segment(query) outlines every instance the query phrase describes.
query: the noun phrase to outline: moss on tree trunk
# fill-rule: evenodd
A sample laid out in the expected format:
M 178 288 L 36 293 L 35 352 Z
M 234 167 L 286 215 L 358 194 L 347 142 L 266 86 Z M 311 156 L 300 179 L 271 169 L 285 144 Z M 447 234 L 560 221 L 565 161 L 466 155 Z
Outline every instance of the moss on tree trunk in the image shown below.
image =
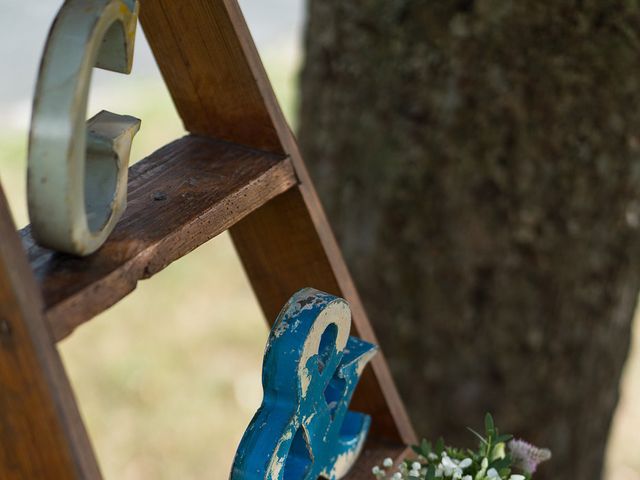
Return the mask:
M 640 211 L 640 15 L 637 1 L 491 0 L 426 1 L 422 0 L 310 0 L 299 133 L 303 150 L 403 394 L 421 435 L 444 435 L 449 442 L 473 442 L 464 426 L 478 426 L 485 411 L 493 411 L 501 428 L 553 449 L 554 459 L 541 478 L 594 480 L 600 478 L 610 421 L 617 402 L 620 375 L 628 349 L 631 325 L 640 282 L 639 239 Z

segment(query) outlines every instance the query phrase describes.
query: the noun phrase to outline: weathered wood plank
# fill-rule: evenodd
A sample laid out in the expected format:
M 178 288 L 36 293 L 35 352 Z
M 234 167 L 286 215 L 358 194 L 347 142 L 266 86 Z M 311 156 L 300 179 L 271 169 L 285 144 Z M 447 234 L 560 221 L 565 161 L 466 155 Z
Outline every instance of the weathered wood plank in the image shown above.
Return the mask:
M 298 188 L 250 216 L 230 231 L 267 319 L 273 321 L 284 302 L 298 289 L 309 286 L 346 298 L 352 307 L 354 331 L 365 340 L 376 343 L 376 339 L 292 134 L 282 113 L 236 0 L 184 0 L 178 3 L 167 0 L 141 0 L 140 19 L 159 66 L 186 127 L 190 131 L 243 143 L 277 152 L 284 152 L 290 156 L 300 183 Z M 406 443 L 415 442 L 415 435 L 384 358 L 381 354 L 364 376 L 354 398 L 354 408 L 359 408 L 373 416 L 372 433 Z
M 0 476 L 3 480 L 72 479 L 97 479 L 101 477 L 88 437 L 81 420 L 69 382 L 42 313 L 42 298 L 25 257 L 1 188 L 0 189 L 0 289 Z
M 283 150 L 263 97 L 251 70 L 245 61 L 237 61 L 243 58 L 241 43 L 235 32 L 224 1 L 220 0 L 141 0 L 140 20 L 146 36 L 154 51 L 159 67 L 186 129 L 193 133 L 202 134 L 282 154 Z
M 35 245 L 28 227 L 21 232 L 30 263 L 42 290 L 47 318 L 55 339 L 60 340 L 70 334 L 76 327 L 112 305 L 132 291 L 138 280 L 152 276 L 172 262 L 228 228 L 253 210 L 294 185 L 296 180 L 290 161 L 282 155 L 271 154 L 224 142 L 196 136 L 188 136 L 166 146 L 130 168 L 128 206 L 125 214 L 104 246 L 92 256 L 80 258 L 54 252 Z

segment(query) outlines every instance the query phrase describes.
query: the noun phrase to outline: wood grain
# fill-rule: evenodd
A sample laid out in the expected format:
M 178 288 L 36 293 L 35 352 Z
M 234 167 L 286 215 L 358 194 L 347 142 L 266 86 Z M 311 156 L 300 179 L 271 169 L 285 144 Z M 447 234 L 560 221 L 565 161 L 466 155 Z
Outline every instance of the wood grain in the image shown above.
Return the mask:
M 251 70 L 246 62 L 237 60 L 243 57 L 242 48 L 224 2 L 220 0 L 141 0 L 140 20 L 146 36 L 154 51 L 159 67 L 186 129 L 193 133 L 202 134 L 278 153 L 284 152 L 263 97 Z
M 130 168 L 128 206 L 124 216 L 104 246 L 93 255 L 83 258 L 52 252 L 35 244 L 28 227 L 21 232 L 30 263 L 42 290 L 47 318 L 55 339 L 59 341 L 71 333 L 76 327 L 112 305 L 135 289 L 138 280 L 150 277 L 171 263 L 231 226 L 253 210 L 294 185 L 296 181 L 290 161 L 282 155 L 271 154 L 224 142 L 196 136 L 187 136 L 168 145 Z
M 68 379 L 42 314 L 42 299 L 22 249 L 3 194 L 0 187 L 0 297 L 0 477 L 4 480 L 97 479 L 101 477 L 87 434 L 82 423 Z
M 377 343 L 376 339 L 292 133 L 283 115 L 236 0 L 184 0 L 178 3 L 167 0 L 141 0 L 141 22 L 162 73 L 186 128 L 192 132 L 231 140 L 289 155 L 300 183 L 296 190 L 260 209 L 230 231 L 267 319 L 273 321 L 279 309 L 294 291 L 309 286 L 330 292 L 348 300 L 351 306 L 355 331 L 366 340 Z M 379 355 L 363 378 L 353 403 L 373 416 L 373 434 L 407 443 L 413 443 L 416 437 L 383 355 Z M 226 124 L 233 119 L 242 121 L 241 125 Z

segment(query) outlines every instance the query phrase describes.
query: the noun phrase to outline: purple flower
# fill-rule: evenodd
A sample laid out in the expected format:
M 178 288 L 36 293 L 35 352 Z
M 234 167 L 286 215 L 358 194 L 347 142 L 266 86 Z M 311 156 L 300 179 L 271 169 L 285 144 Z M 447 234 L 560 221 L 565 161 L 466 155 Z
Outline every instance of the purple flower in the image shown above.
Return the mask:
M 514 467 L 518 468 L 529 474 L 533 474 L 539 464 L 550 459 L 552 455 L 550 450 L 536 447 L 522 440 L 514 439 L 509 442 L 508 445 L 513 462 Z

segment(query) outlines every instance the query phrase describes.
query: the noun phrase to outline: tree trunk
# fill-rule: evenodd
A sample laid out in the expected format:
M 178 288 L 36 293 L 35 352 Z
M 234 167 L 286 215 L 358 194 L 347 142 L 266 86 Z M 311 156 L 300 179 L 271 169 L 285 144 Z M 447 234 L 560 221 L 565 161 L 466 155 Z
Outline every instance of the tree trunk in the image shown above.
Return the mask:
M 437 1 L 409 0 L 310 0 L 299 134 L 308 163 L 419 433 L 428 437 L 444 436 L 448 443 L 474 444 L 465 426 L 480 428 L 484 412 L 492 411 L 501 428 L 554 451 L 554 460 L 540 470 L 540 478 L 592 480 L 601 477 L 604 451 L 630 337 L 630 329 L 640 283 L 640 70 L 640 13 L 637 1 L 590 0 L 477 0 Z

